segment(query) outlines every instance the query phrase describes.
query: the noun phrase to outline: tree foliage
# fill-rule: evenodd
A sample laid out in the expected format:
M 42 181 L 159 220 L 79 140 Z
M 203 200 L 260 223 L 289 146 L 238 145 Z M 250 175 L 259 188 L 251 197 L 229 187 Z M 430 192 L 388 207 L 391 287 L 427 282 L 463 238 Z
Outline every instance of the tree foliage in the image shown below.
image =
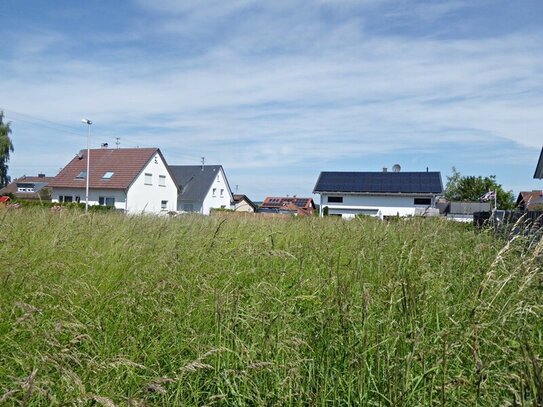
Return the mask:
M 9 162 L 10 152 L 13 152 L 14 150 L 12 142 L 10 138 L 11 131 L 10 122 L 4 123 L 4 115 L 3 111 L 0 111 L 0 189 L 6 185 L 10 182 L 10 178 L 7 173 L 8 169 L 7 163 Z
M 453 166 L 451 176 L 447 176 L 447 184 L 445 190 L 445 197 L 450 201 L 479 201 L 483 195 L 490 191 L 496 191 L 497 197 L 497 203 L 498 209 L 512 209 L 515 205 L 515 200 L 512 191 L 505 191 L 501 185 L 497 183 L 495 175 L 485 176 L 462 176 L 458 170 Z

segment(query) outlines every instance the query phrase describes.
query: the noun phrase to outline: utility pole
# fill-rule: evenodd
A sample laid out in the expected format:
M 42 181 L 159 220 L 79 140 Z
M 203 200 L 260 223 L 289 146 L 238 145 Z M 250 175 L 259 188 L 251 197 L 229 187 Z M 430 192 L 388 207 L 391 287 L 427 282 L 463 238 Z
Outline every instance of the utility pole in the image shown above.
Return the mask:
M 116 137 L 116 141 L 115 145 L 116 143 L 116 148 L 119 149 L 120 143 L 120 137 Z

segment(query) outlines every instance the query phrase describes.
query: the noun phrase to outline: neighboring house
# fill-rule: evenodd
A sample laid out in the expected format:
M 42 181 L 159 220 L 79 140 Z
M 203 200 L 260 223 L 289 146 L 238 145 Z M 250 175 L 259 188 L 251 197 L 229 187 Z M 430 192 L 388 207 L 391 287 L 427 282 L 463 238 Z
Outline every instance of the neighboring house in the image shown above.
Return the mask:
M 233 210 L 237 212 L 256 212 L 257 208 L 257 207 L 246 195 L 242 194 L 234 194 L 233 197 Z
M 519 193 L 516 203 L 517 208 L 523 211 L 531 211 L 536 209 L 543 208 L 543 191 L 539 190 L 534 190 L 532 191 L 523 191 Z
M 89 205 L 113 206 L 118 209 L 131 213 L 156 213 L 175 210 L 177 204 L 178 188 L 163 156 L 158 148 L 129 148 L 113 149 L 90 149 Z M 87 171 L 87 150 L 83 150 L 71 160 L 49 184 L 52 189 L 52 202 L 85 202 Z
M 266 197 L 258 211 L 263 213 L 267 212 L 276 213 L 288 213 L 295 214 L 299 216 L 303 216 L 312 215 L 316 209 L 315 204 L 312 198 L 301 198 L 294 196 L 292 197 Z
M 447 219 L 456 221 L 461 222 L 472 222 L 474 217 L 475 212 L 491 212 L 491 206 L 489 202 L 449 202 L 444 212 L 447 218 Z
M 0 189 L 0 195 L 13 194 L 17 199 L 34 200 L 40 200 L 51 201 L 51 192 L 48 185 L 53 179 L 53 177 L 46 177 L 45 174 L 38 174 L 38 176 L 24 176 L 14 180 L 4 188 Z
M 320 195 L 320 211 L 321 217 L 326 206 L 329 215 L 340 216 L 344 218 L 352 218 L 359 214 L 379 217 L 424 215 L 428 212 L 434 214 L 436 197 L 442 194 L 443 190 L 440 172 L 388 172 L 384 169 L 383 172 L 321 172 L 313 192 Z
M 185 212 L 197 212 L 205 215 L 209 215 L 212 208 L 230 208 L 233 198 L 229 184 L 222 166 L 220 165 L 171 165 L 170 169 L 175 179 L 180 191 L 177 202 L 177 210 Z

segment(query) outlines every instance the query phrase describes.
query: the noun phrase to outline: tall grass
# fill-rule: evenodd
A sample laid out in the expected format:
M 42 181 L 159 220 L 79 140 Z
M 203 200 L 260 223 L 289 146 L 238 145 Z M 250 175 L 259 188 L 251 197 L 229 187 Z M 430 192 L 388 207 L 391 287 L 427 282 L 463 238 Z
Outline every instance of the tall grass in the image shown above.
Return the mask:
M 192 217 L 169 219 L 96 213 L 86 216 L 77 211 L 50 212 L 32 209 L 0 213 L 0 401 L 10 405 L 251 405 L 425 405 L 537 405 L 543 403 L 542 340 L 542 244 L 528 250 L 521 237 L 505 242 L 487 233 L 437 219 L 416 219 L 387 223 L 364 218 L 346 222 L 330 219 L 223 219 Z

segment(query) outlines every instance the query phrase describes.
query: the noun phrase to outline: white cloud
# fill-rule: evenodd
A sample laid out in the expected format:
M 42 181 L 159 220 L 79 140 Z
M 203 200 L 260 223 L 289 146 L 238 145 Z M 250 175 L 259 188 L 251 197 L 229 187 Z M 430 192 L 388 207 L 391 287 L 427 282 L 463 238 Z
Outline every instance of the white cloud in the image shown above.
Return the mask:
M 107 41 L 103 34 L 96 34 L 95 43 L 107 43 L 109 48 L 87 56 L 51 52 L 51 45 L 62 51 L 63 42 L 72 43 L 63 32 L 53 33 L 36 47 L 23 47 L 11 60 L 0 59 L 0 67 L 6 74 L 2 86 L 4 108 L 18 111 L 64 123 L 74 123 L 86 114 L 95 121 L 96 141 L 111 141 L 119 134 L 126 145 L 158 145 L 170 161 L 192 162 L 202 155 L 237 171 L 302 165 L 309 168 L 312 164 L 416 149 L 439 149 L 442 143 L 465 145 L 508 141 L 530 148 L 540 148 L 543 119 L 541 115 L 543 80 L 540 75 L 543 59 L 540 32 L 509 34 L 493 38 L 445 39 L 396 35 L 376 36 L 366 29 L 367 19 L 376 17 L 371 11 L 383 4 L 372 0 L 361 5 L 356 2 L 276 2 L 264 5 L 252 1 L 212 2 L 142 1 L 138 3 L 156 12 L 157 24 L 148 27 L 146 31 L 121 33 Z M 464 3 L 452 2 L 437 6 L 416 18 L 439 19 L 464 7 Z M 53 143 L 67 155 L 80 146 L 83 140 L 58 134 Z M 12 167 L 23 168 L 28 157 L 15 155 Z M 136 41 L 136 47 L 115 49 L 116 42 L 123 44 L 127 41 Z M 157 47 L 138 45 L 138 39 L 158 41 Z M 35 36 L 19 35 L 18 43 L 33 43 Z M 17 154 L 26 148 L 16 144 Z M 361 7 L 365 12 L 349 14 Z M 408 13 L 424 12 L 419 8 Z

